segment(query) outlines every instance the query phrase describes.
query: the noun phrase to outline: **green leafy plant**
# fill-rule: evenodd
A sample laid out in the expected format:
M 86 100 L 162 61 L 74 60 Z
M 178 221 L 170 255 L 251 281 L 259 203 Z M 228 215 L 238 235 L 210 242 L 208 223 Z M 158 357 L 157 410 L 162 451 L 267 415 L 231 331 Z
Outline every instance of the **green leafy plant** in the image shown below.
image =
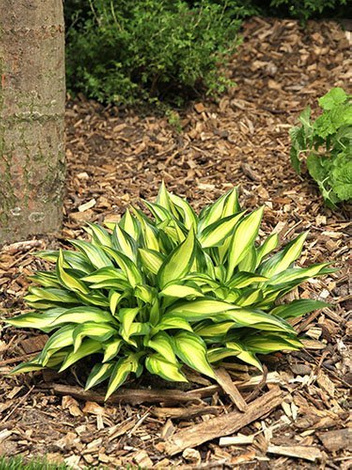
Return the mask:
M 231 83 L 219 69 L 219 65 L 226 62 L 226 57 L 235 50 L 238 44 L 237 34 L 239 27 L 239 22 L 228 17 L 221 6 L 207 2 L 191 7 L 183 0 L 168 1 L 164 0 L 148 0 L 141 2 L 130 0 L 92 0 L 88 3 L 77 1 L 72 5 L 66 5 L 69 26 L 67 36 L 67 71 L 68 85 L 71 89 L 82 91 L 90 97 L 106 102 L 133 104 L 143 101 L 181 103 L 183 99 L 204 92 L 221 92 Z
M 306 161 L 308 170 L 313 179 L 317 182 L 324 199 L 328 206 L 335 208 L 337 203 L 344 201 L 352 201 L 352 96 L 346 94 L 342 88 L 335 88 L 318 100 L 323 112 L 313 123 L 311 119 L 311 110 L 308 106 L 300 115 L 301 126 L 292 128 L 290 133 L 292 143 L 290 155 L 292 164 L 297 173 L 301 173 L 301 156 L 306 155 Z
M 8 320 L 11 325 L 22 328 L 36 328 L 51 334 L 41 353 L 34 359 L 17 367 L 14 372 L 32 371 L 48 367 L 63 371 L 84 357 L 94 357 L 95 364 L 87 380 L 87 389 L 108 379 L 107 398 L 133 373 L 140 377 L 144 369 L 169 381 L 187 381 L 182 369 L 183 364 L 214 379 L 213 367 L 226 358 L 235 357 L 258 368 L 262 367 L 257 355 L 283 350 L 296 350 L 302 346 L 295 331 L 287 320 L 328 305 L 318 300 L 300 299 L 279 305 L 276 301 L 308 278 L 332 272 L 327 262 L 302 268 L 292 266 L 299 256 L 307 234 L 303 233 L 274 254 L 269 254 L 278 247 L 278 236 L 274 233 L 258 244 L 257 239 L 263 208 L 247 214 L 240 208 L 235 188 L 197 215 L 185 200 L 171 193 L 162 184 L 156 203 L 144 202 L 152 218 L 137 208 L 128 209 L 118 224 L 107 223 L 107 229 L 90 223 L 87 230 L 91 235 L 91 242 L 80 240 L 70 241 L 76 251 L 65 250 L 40 252 L 39 257 L 57 264 L 54 271 L 39 271 L 31 279 L 40 286 L 31 286 L 25 301 L 36 310 Z

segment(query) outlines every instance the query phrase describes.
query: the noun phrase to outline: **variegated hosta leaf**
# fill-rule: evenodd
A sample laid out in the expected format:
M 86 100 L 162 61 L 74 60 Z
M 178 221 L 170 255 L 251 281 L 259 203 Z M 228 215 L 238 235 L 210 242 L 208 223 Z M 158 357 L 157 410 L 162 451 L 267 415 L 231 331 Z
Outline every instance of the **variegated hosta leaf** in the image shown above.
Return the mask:
M 169 283 L 175 280 L 180 279 L 186 274 L 188 273 L 192 264 L 194 255 L 195 247 L 194 238 L 195 236 L 193 230 L 191 230 L 186 240 L 182 243 L 174 250 L 170 254 L 163 263 L 158 272 L 158 283 L 161 289 L 162 289 Z
M 46 262 L 56 263 L 54 271 L 40 271 L 30 278 L 35 282 L 25 299 L 35 310 L 8 320 L 9 325 L 21 328 L 37 328 L 51 335 L 38 357 L 15 368 L 16 373 L 39 370 L 45 366 L 63 370 L 82 359 L 93 365 L 86 387 L 90 388 L 109 379 L 107 398 L 133 373 L 139 376 L 144 368 L 166 380 L 185 381 L 181 366 L 186 365 L 212 378 L 214 374 L 210 364 L 238 359 L 258 368 L 262 367 L 256 354 L 299 349 L 301 345 L 296 333 L 287 320 L 327 306 L 325 302 L 301 298 L 280 306 L 277 300 L 309 278 L 334 272 L 326 263 L 301 268 L 293 266 L 301 251 L 307 234 L 301 234 L 272 256 L 278 245 L 278 235 L 273 233 L 266 239 L 256 240 L 263 211 L 262 207 L 247 216 L 240 208 L 236 189 L 229 191 L 197 215 L 186 200 L 168 192 L 162 183 L 156 202 L 144 202 L 152 217 L 137 208 L 127 209 L 120 222 L 106 223 L 106 228 L 90 223 L 86 229 L 92 241 L 72 240 L 73 250 L 39 252 L 39 256 Z
M 207 354 L 205 343 L 201 339 L 201 338 L 193 333 L 187 332 L 180 332 L 173 337 L 174 343 L 174 350 L 177 356 L 186 364 L 190 367 L 210 377 L 214 377 L 214 373 L 208 362 L 206 354 Z
M 266 277 L 270 278 L 279 273 L 287 269 L 300 255 L 306 238 L 309 232 L 304 232 L 287 244 L 285 248 L 274 255 L 259 266 L 259 273 Z
M 87 379 L 85 387 L 86 391 L 87 390 L 95 386 L 109 378 L 112 372 L 114 365 L 111 363 L 107 363 L 105 364 L 96 364 L 92 369 L 90 374 Z
M 110 380 L 105 398 L 107 400 L 114 391 L 125 382 L 127 378 L 130 373 L 137 373 L 139 366 L 139 360 L 142 354 L 131 354 L 127 356 L 118 360 L 113 369 L 110 376 Z
M 152 354 L 146 358 L 145 364 L 148 371 L 153 374 L 157 375 L 166 380 L 176 382 L 187 382 L 187 378 L 179 371 L 180 366 L 175 364 L 174 362 L 170 363 L 162 356 L 158 354 Z
M 238 225 L 233 236 L 229 247 L 228 254 L 227 281 L 231 279 L 233 275 L 235 267 L 244 259 L 249 249 L 253 244 L 257 236 L 263 213 L 263 208 L 261 208 L 244 218 Z M 244 270 L 247 271 L 246 266 Z

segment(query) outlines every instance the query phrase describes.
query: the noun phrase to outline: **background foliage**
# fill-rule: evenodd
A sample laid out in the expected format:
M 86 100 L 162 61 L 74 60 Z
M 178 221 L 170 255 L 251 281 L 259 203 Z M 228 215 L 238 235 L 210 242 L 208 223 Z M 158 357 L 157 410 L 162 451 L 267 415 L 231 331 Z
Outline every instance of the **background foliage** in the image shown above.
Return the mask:
M 67 81 L 70 91 L 79 91 L 99 101 L 132 104 L 144 101 L 166 101 L 178 104 L 203 92 L 214 93 L 222 92 L 230 83 L 219 66 L 237 49 L 240 19 L 253 15 L 279 16 L 299 18 L 304 21 L 312 17 L 347 15 L 347 0 L 263 0 L 146 0 L 142 2 L 131 0 L 66 0 L 65 5 L 65 17 L 67 32 Z
M 319 99 L 319 104 L 322 109 L 322 114 L 313 122 L 311 118 L 311 110 L 309 106 L 300 114 L 301 127 L 295 127 L 290 131 L 292 144 L 291 151 L 291 161 L 296 171 L 301 173 L 301 161 L 302 155 L 306 155 L 306 162 L 309 173 L 317 183 L 327 205 L 333 208 L 341 201 L 352 201 L 352 96 L 346 94 L 342 88 L 335 88 Z
M 96 0 L 88 6 L 77 1 L 68 8 L 67 61 L 69 87 L 83 92 L 89 96 L 105 102 L 130 103 L 140 100 L 169 100 L 174 101 L 181 96 L 191 96 L 198 91 L 222 91 L 225 85 L 229 82 L 219 70 L 217 65 L 224 62 L 225 56 L 234 51 L 238 42 L 236 38 L 240 23 L 226 15 L 222 6 L 210 3 L 190 7 L 185 1 L 148 0 L 143 2 L 136 2 L 132 0 Z

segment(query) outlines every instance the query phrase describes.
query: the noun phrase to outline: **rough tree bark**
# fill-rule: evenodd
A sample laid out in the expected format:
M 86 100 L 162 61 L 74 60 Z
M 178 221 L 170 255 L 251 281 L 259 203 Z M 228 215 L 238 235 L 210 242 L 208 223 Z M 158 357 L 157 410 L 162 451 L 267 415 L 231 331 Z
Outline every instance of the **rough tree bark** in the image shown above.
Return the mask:
M 34 234 L 41 234 L 56 230 L 60 227 L 62 216 L 62 192 L 64 177 L 64 114 L 65 92 L 64 47 L 64 25 L 62 0 L 0 0 L 0 208 L 0 243 L 16 241 Z

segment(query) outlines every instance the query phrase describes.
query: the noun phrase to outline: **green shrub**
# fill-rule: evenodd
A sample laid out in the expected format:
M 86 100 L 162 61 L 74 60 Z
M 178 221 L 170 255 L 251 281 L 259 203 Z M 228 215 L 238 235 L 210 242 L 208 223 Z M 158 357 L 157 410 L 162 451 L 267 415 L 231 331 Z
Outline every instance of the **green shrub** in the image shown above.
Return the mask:
M 333 208 L 341 201 L 352 201 L 352 95 L 347 95 L 342 88 L 335 88 L 318 100 L 323 112 L 313 123 L 311 119 L 311 110 L 308 106 L 301 114 L 299 119 L 302 125 L 291 130 L 291 162 L 297 172 L 301 173 L 301 156 L 306 154 L 306 161 L 308 170 L 313 179 L 317 182 L 320 190 L 327 205 Z
M 67 41 L 67 60 L 68 84 L 71 89 L 79 90 L 100 101 L 120 103 L 135 103 L 141 100 L 170 100 L 174 102 L 200 91 L 222 92 L 230 82 L 220 71 L 219 65 L 225 63 L 227 55 L 234 51 L 238 43 L 237 32 L 240 24 L 224 15 L 222 6 L 207 3 L 191 8 L 184 0 L 148 0 L 141 2 L 130 0 L 95 0 L 90 2 L 91 8 L 76 3 L 77 10 L 71 7 Z
M 311 18 L 327 15 L 329 17 L 334 16 L 338 16 L 339 12 L 347 5 L 347 0 L 282 0 L 271 0 L 270 5 L 272 11 L 282 15 L 300 19 L 306 21 Z
M 277 17 L 287 17 L 298 18 L 304 22 L 311 18 L 332 17 L 348 17 L 348 11 L 347 0 L 257 0 L 252 0 L 248 1 L 242 0 L 207 0 L 214 3 L 219 4 L 225 7 L 227 13 L 232 17 L 243 18 L 248 16 L 257 15 Z
M 63 371 L 84 357 L 94 359 L 95 363 L 85 386 L 89 388 L 109 379 L 107 398 L 133 373 L 140 377 L 144 369 L 169 381 L 187 381 L 182 369 L 183 363 L 208 377 L 214 377 L 212 365 L 220 363 L 225 358 L 234 357 L 262 369 L 257 355 L 282 350 L 297 350 L 302 345 L 288 320 L 327 305 L 322 301 L 302 299 L 279 305 L 275 302 L 308 278 L 330 272 L 327 262 L 303 268 L 293 267 L 293 263 L 299 256 L 307 234 L 303 233 L 273 255 L 269 255 L 278 246 L 278 236 L 274 233 L 260 244 L 255 244 L 263 212 L 261 208 L 248 215 L 240 209 L 235 188 L 196 215 L 187 201 L 167 192 L 162 184 L 156 203 L 144 202 L 155 220 L 149 218 L 139 209 L 128 210 L 118 224 L 107 224 L 108 230 L 90 223 L 87 230 L 92 236 L 91 242 L 76 240 L 70 242 L 78 251 L 44 251 L 39 256 L 57 264 L 54 271 L 36 273 L 32 280 L 42 287 L 31 287 L 25 301 L 35 310 L 7 321 L 12 325 L 22 328 L 36 328 L 52 334 L 41 353 L 31 361 L 18 366 L 14 372 L 25 372 L 50 367 Z

